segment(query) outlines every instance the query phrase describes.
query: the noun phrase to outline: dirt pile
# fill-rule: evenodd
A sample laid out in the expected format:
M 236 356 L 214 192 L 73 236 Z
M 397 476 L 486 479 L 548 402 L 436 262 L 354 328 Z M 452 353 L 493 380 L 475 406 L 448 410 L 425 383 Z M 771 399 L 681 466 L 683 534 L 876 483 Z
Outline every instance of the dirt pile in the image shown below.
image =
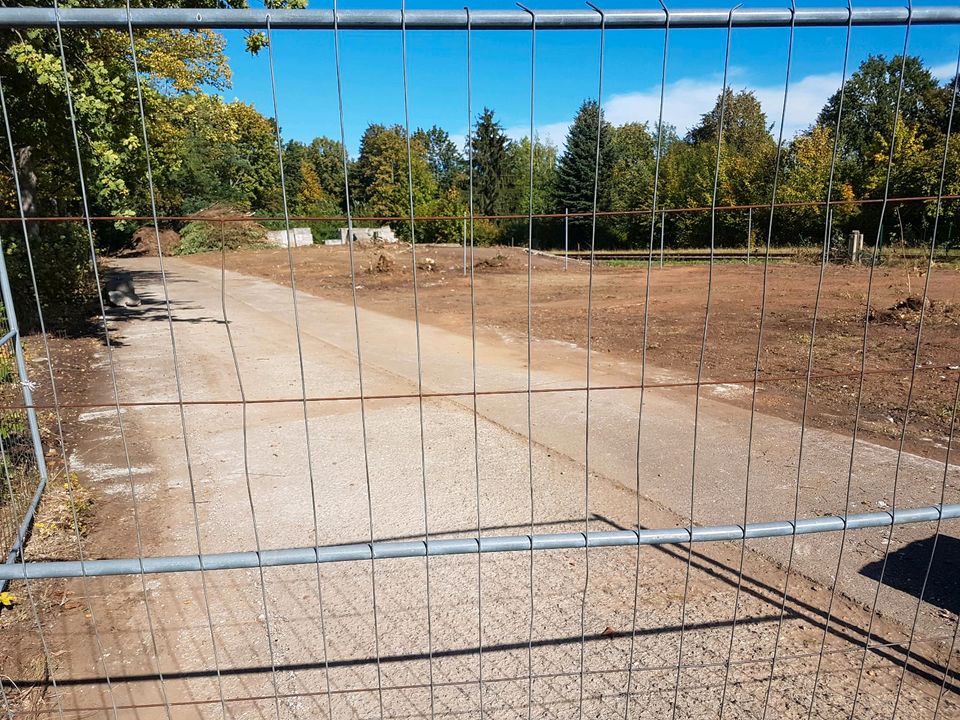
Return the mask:
M 157 241 L 157 232 L 154 225 L 148 225 L 137 229 L 132 236 L 130 247 L 118 254 L 122 257 L 158 256 Z M 180 236 L 178 232 L 170 228 L 162 228 L 159 232 L 159 239 L 160 247 L 165 256 L 172 254 L 180 242 Z
M 941 323 L 956 324 L 960 323 L 960 313 L 957 305 L 949 302 L 944 302 L 921 296 L 909 295 L 883 310 L 875 311 L 870 319 L 877 323 L 899 324 L 905 326 L 918 324 L 922 313 L 925 323 L 936 324 Z
M 380 253 L 375 263 L 374 263 L 368 268 L 368 272 L 377 273 L 377 274 L 388 273 L 394 269 L 395 263 L 390 257 L 383 253 Z
M 498 252 L 497 254 L 492 257 L 486 258 L 474 263 L 474 269 L 480 271 L 504 268 L 508 266 L 508 256 Z

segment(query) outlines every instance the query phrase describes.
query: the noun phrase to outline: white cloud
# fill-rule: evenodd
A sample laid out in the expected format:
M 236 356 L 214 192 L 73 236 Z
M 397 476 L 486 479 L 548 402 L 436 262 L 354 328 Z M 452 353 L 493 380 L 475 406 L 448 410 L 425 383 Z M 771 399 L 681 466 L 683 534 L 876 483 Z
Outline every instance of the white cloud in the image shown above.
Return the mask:
M 535 132 L 538 138 L 543 142 L 549 143 L 561 148 L 563 147 L 567 132 L 570 126 L 570 121 L 550 123 L 543 125 L 535 125 Z M 521 140 L 529 135 L 529 124 L 508 127 L 504 129 L 504 133 L 513 140 Z
M 664 98 L 664 121 L 675 126 L 681 135 L 699 121 L 701 115 L 713 107 L 722 87 L 722 76 L 705 79 L 683 79 L 668 83 Z M 791 82 L 785 124 L 785 134 L 787 138 L 804 129 L 812 123 L 828 98 L 839 88 L 841 76 L 837 74 L 811 75 Z M 648 122 L 652 127 L 656 125 L 659 110 L 660 86 L 655 86 L 649 90 L 615 95 L 605 102 L 605 115 L 615 125 L 631 122 Z M 783 99 L 783 84 L 767 86 L 733 85 L 735 91 L 745 89 L 754 91 L 777 134 Z
M 668 83 L 664 98 L 664 121 L 676 127 L 678 134 L 682 135 L 699 122 L 701 115 L 713 108 L 722 86 L 722 76 L 718 74 L 704 78 L 685 78 Z M 791 81 L 785 123 L 785 140 L 812 125 L 829 97 L 840 87 L 841 73 L 810 75 Z M 631 122 L 646 122 L 655 129 L 660 105 L 660 87 L 656 85 L 646 90 L 612 95 L 604 100 L 604 112 L 607 119 L 616 126 Z M 731 82 L 733 91 L 750 90 L 757 96 L 776 137 L 782 108 L 784 87 L 782 83 L 770 85 L 754 85 Z M 562 150 L 572 120 L 536 125 L 535 130 L 538 137 Z M 529 124 L 506 127 L 504 133 L 515 141 L 529 136 Z M 462 143 L 466 134 L 451 135 L 455 142 Z M 735 77 L 747 74 L 731 67 L 731 76 Z
M 674 125 L 680 134 L 697 123 L 702 114 L 713 106 L 722 86 L 722 77 L 707 79 L 682 79 L 668 84 L 664 93 L 663 116 L 664 122 Z M 660 105 L 660 86 L 654 86 L 647 90 L 615 95 L 605 101 L 604 108 L 607 119 L 615 125 L 619 125 L 630 122 L 649 122 L 652 128 L 657 122 Z
M 842 77 L 839 72 L 819 75 L 810 75 L 790 84 L 784 127 L 784 138 L 789 138 L 810 126 L 814 121 L 826 102 L 840 87 Z M 769 120 L 775 123 L 774 132 L 778 132 L 783 103 L 783 86 L 778 87 L 759 87 L 754 89 Z
M 932 66 L 930 70 L 933 76 L 941 82 L 952 81 L 957 71 L 957 63 L 953 61 Z

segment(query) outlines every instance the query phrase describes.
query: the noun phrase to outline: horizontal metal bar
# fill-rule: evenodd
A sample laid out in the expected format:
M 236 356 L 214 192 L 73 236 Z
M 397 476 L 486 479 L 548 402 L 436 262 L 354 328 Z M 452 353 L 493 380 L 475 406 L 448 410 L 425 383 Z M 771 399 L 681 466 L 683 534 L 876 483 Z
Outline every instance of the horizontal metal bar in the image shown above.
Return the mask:
M 164 28 L 259 29 L 269 25 L 275 29 L 334 29 L 333 11 L 322 9 L 289 10 L 241 9 L 137 8 L 130 11 L 130 20 L 134 27 Z M 73 28 L 127 28 L 128 12 L 122 8 L 61 8 L 59 12 L 61 26 Z M 338 26 L 345 30 L 399 30 L 403 20 L 400 10 L 338 10 Z M 541 10 L 536 12 L 537 29 L 599 29 L 601 16 L 590 8 L 579 10 Z M 465 30 L 467 22 L 466 12 L 458 10 L 407 10 L 404 25 L 411 30 Z M 531 15 L 521 10 L 470 10 L 471 26 L 473 30 L 523 30 L 531 27 Z M 726 28 L 729 18 L 730 8 L 713 9 L 678 9 L 669 12 L 671 28 Z M 0 27 L 55 27 L 57 11 L 48 7 L 0 7 Z M 663 28 L 666 17 L 662 10 L 605 10 L 606 29 Z M 734 12 L 733 25 L 739 27 L 788 27 L 791 21 L 791 11 L 786 8 L 743 9 Z M 909 12 L 906 7 L 862 7 L 853 9 L 852 23 L 857 26 L 902 25 L 907 21 Z M 849 18 L 847 8 L 810 8 L 796 10 L 796 25 L 814 27 L 845 26 Z M 913 8 L 912 23 L 916 25 L 960 23 L 960 6 L 928 6 Z
M 537 550 L 554 550 L 601 547 L 680 544 L 690 542 L 711 542 L 811 534 L 849 529 L 859 529 L 960 518 L 960 503 L 941 506 L 899 509 L 894 511 L 840 516 L 827 516 L 790 521 L 715 526 L 666 528 L 582 533 L 578 532 L 511 536 L 495 536 L 417 541 L 368 543 L 212 554 L 73 561 L 20 563 L 0 567 L 0 580 L 127 575 L 242 569 L 413 557 L 498 553 Z
M 8 332 L 0 338 L 0 347 L 7 343 L 16 337 L 18 330 L 14 329 Z

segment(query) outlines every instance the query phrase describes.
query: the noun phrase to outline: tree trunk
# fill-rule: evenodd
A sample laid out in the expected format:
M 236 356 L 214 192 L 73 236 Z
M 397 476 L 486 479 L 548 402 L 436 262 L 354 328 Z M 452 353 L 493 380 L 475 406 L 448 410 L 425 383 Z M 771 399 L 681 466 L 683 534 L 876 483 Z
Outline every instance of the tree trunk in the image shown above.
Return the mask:
M 38 181 L 32 160 L 32 146 L 25 146 L 16 150 L 17 167 L 15 171 L 19 174 L 20 188 L 20 200 L 24 215 L 29 218 L 36 215 L 36 205 L 35 201 Z M 39 234 L 39 225 L 35 223 L 28 223 L 28 231 L 32 239 Z

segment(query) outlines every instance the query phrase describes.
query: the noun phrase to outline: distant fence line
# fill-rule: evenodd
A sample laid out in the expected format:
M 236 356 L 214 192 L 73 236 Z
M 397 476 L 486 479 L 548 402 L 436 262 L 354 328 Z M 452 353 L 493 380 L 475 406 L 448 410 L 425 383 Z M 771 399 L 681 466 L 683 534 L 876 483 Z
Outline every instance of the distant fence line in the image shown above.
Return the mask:
M 212 218 L 189 215 L 150 215 L 140 216 L 118 215 L 94 216 L 28 216 L 26 222 L 83 222 L 87 221 L 134 222 L 184 222 L 199 221 L 211 223 L 228 222 L 348 222 L 347 215 L 321 215 L 311 216 L 293 215 L 261 216 L 246 214 L 236 214 Z M 945 194 L 941 196 L 936 195 L 857 199 L 824 200 L 782 203 L 763 203 L 717 206 L 658 208 L 656 214 L 676 214 L 718 211 L 718 212 L 781 209 L 836 206 L 941 202 L 960 200 L 960 194 Z M 592 218 L 595 214 L 591 211 L 563 213 L 515 213 L 471 216 L 474 221 L 493 220 L 562 219 L 567 218 Z M 623 217 L 653 215 L 654 211 L 650 207 L 637 209 L 597 211 L 597 217 Z M 410 222 L 410 216 L 371 216 L 355 215 L 351 213 L 348 219 L 352 222 Z M 414 215 L 415 221 L 463 221 L 464 214 L 452 215 Z M 22 222 L 20 216 L 0 216 L 0 223 Z

